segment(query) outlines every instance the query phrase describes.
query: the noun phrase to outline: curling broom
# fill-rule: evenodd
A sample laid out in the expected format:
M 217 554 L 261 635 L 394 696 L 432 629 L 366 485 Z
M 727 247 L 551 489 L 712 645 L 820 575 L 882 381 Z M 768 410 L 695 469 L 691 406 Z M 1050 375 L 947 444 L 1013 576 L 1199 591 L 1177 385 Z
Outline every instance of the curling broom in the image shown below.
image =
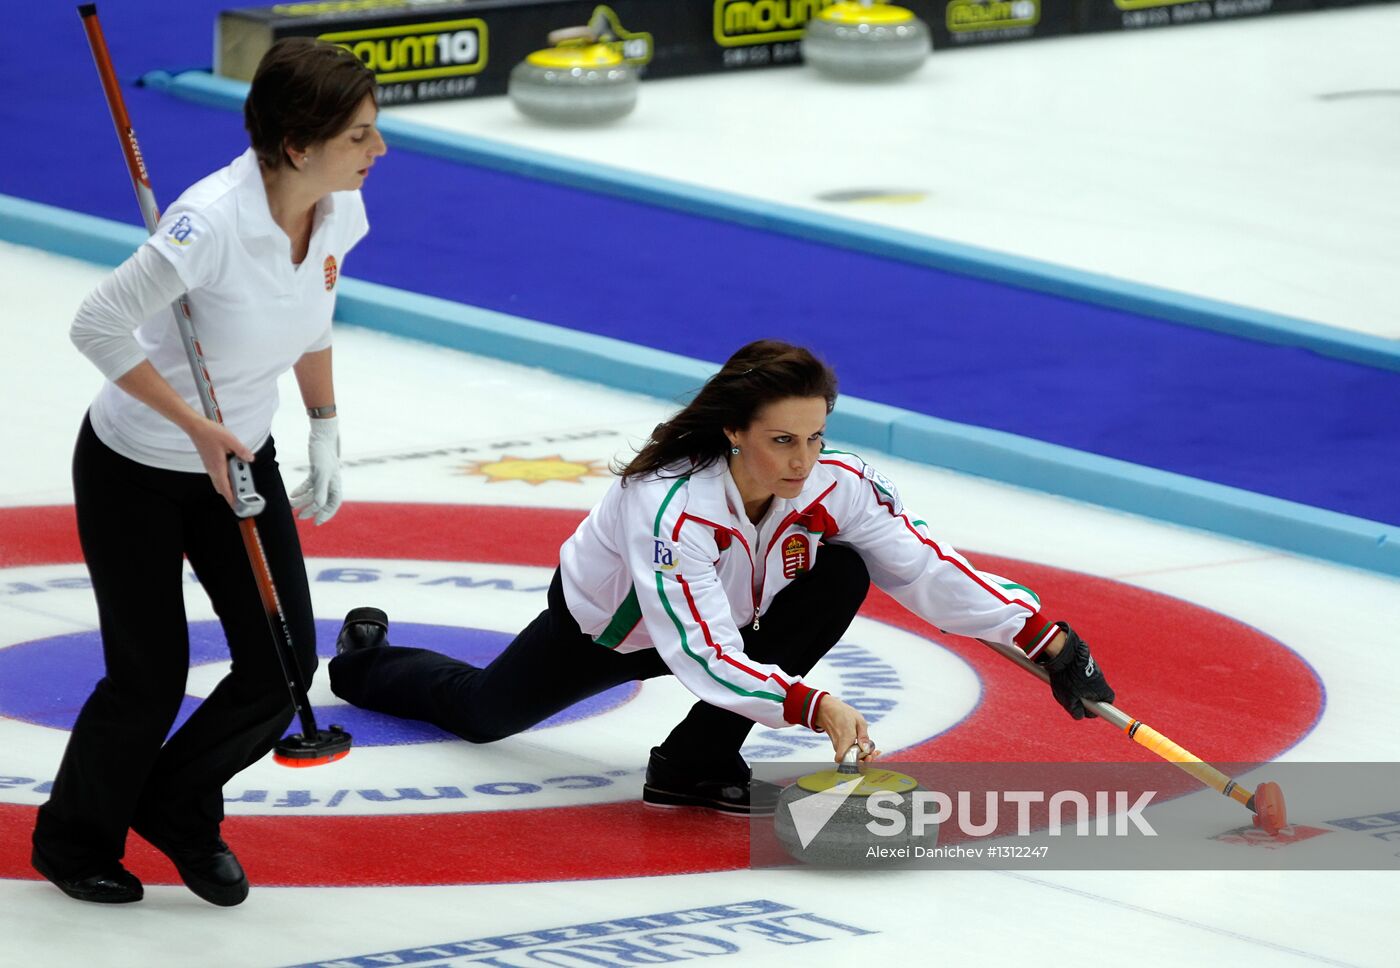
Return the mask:
M 1251 791 L 1145 723 L 1131 717 L 1110 703 L 1084 699 L 1084 707 L 1105 721 L 1122 730 L 1135 742 L 1188 773 L 1205 785 L 1239 803 L 1254 813 L 1254 825 L 1271 834 L 1276 834 L 1287 825 L 1285 801 L 1280 786 L 1273 782 L 1262 782 L 1256 790 Z M 1017 648 L 986 640 L 978 640 L 1045 682 L 1049 682 L 1049 674 Z

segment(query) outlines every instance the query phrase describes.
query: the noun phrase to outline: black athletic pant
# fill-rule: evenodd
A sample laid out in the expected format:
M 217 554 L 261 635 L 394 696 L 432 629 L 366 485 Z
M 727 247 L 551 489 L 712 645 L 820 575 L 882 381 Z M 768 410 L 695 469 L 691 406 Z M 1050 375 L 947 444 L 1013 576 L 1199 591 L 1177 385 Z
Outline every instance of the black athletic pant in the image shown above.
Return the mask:
M 620 654 L 597 644 L 581 630 L 567 609 L 557 569 L 548 592 L 548 607 L 494 660 L 483 669 L 428 650 L 390 646 L 353 651 L 332 659 L 328 669 L 334 694 L 360 707 L 405 718 L 427 721 L 473 743 L 488 743 L 523 731 L 573 704 L 619 684 L 671 674 L 654 648 Z M 758 661 L 775 664 L 791 674 L 805 675 L 845 632 L 869 589 L 869 575 L 858 554 L 841 546 L 823 546 L 816 568 L 800 577 L 775 597 L 758 630 L 742 628 L 746 654 Z M 753 724 L 750 719 L 699 701 L 662 745 L 662 752 L 675 762 L 702 768 L 729 769 Z
M 167 471 L 131 461 L 102 444 L 86 420 L 74 451 L 73 472 L 79 535 L 97 602 L 106 670 L 77 718 L 48 802 L 40 808 L 33 844 L 61 877 L 83 877 L 123 857 L 128 828 L 180 845 L 198 846 L 214 842 L 223 816 L 223 783 L 269 751 L 291 721 L 292 706 L 235 516 L 204 474 Z M 315 668 L 315 634 L 306 575 L 290 506 L 269 439 L 252 464 L 255 486 L 267 503 L 257 525 L 307 682 Z M 166 739 L 184 697 L 190 645 L 183 597 L 182 560 L 186 556 L 220 620 L 233 661 L 231 671 L 175 734 Z

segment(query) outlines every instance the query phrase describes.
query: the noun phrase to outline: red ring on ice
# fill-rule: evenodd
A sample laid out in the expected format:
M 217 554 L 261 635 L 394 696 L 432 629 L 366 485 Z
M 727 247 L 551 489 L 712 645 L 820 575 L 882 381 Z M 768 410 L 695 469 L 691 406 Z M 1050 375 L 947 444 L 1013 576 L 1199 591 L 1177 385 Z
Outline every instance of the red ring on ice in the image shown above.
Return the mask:
M 223 828 L 256 885 L 367 886 L 525 882 L 657 875 L 735 869 L 749 864 L 746 824 L 696 811 L 654 811 L 634 802 L 556 809 L 360 817 L 230 816 Z M 1191 603 L 1104 578 L 976 553 L 978 567 L 1008 576 L 1038 590 L 1052 615 L 1063 611 L 1093 645 L 1125 707 L 1210 762 L 1264 762 L 1291 747 L 1311 730 L 1323 710 L 1323 687 L 1310 667 L 1282 643 L 1247 625 Z M 1101 723 L 1074 723 L 1048 699 L 1043 686 L 978 644 L 938 632 L 874 589 L 861 614 L 932 639 L 970 663 L 982 681 L 982 701 L 972 713 L 943 733 L 910 749 L 885 752 L 905 761 L 1152 761 L 1153 757 Z M 307 557 L 395 558 L 554 566 L 559 546 L 583 517 L 582 511 L 491 506 L 358 503 L 345 505 L 332 526 L 300 531 Z M 0 567 L 81 562 L 71 506 L 0 509 Z M 34 878 L 27 851 L 36 808 L 0 803 L 0 878 Z M 170 865 L 135 836 L 129 842 L 128 866 L 148 883 L 179 883 Z

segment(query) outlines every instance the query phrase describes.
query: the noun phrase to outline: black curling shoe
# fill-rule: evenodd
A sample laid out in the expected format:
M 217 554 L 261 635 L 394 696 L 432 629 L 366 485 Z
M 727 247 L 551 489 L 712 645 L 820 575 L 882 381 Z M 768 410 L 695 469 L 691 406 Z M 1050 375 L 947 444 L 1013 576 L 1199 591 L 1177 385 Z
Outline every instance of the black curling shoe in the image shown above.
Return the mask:
M 140 835 L 169 858 L 187 887 L 200 898 L 214 905 L 229 907 L 242 903 L 249 895 L 249 882 L 237 858 L 224 842 L 217 838 L 203 846 L 181 846 L 144 834 Z
M 70 897 L 85 902 L 116 904 L 140 901 L 144 894 L 142 883 L 118 862 L 114 862 L 108 870 L 80 878 L 63 878 L 58 876 L 36 849 L 31 856 L 31 865 L 42 875 Z
M 656 748 L 652 748 L 643 789 L 643 802 L 648 806 L 668 808 L 677 807 L 700 807 L 735 817 L 759 817 L 774 815 L 782 788 L 762 780 L 754 780 L 747 766 L 732 775 L 711 776 L 708 771 L 689 769 L 669 759 Z
M 336 641 L 336 655 L 387 645 L 387 633 L 388 619 L 386 613 L 379 609 L 371 607 L 360 607 L 351 610 L 346 617 Z

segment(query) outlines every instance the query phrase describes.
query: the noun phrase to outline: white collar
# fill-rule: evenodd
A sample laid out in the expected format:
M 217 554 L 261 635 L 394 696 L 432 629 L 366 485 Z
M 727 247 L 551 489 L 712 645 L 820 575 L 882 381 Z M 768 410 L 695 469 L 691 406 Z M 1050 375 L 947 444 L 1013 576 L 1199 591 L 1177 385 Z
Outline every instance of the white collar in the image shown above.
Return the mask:
M 238 212 L 239 235 L 246 238 L 272 237 L 285 238 L 285 233 L 272 217 L 258 159 L 251 146 L 230 165 L 230 173 L 233 180 Z M 313 233 L 323 221 L 332 215 L 336 208 L 336 193 L 329 193 L 317 203 L 312 229 Z

